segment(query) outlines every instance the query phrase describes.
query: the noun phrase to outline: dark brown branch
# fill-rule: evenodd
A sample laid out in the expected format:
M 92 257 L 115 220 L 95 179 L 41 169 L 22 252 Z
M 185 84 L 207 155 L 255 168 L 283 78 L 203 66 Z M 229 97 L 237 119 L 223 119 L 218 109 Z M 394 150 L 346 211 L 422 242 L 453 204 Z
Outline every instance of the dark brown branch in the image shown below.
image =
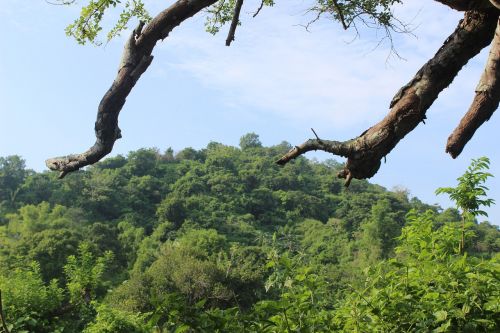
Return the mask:
M 253 18 L 254 18 L 259 14 L 262 9 L 264 5 L 264 0 L 261 0 L 261 3 L 259 7 L 255 13 L 253 14 Z
M 318 141 L 322 141 L 321 140 L 313 128 L 311 128 L 311 130 L 315 136 Z
M 493 6 L 500 9 L 500 0 L 434 0 L 441 3 L 455 10 L 459 11 L 478 10 L 491 8 Z
M 487 62 L 479 83 L 476 89 L 476 94 L 471 106 L 465 116 L 463 117 L 458 126 L 449 137 L 445 151 L 455 158 L 460 154 L 465 146 L 472 137 L 476 131 L 484 122 L 488 121 L 498 107 L 500 100 L 500 64 L 500 18 L 497 23 L 497 27 Z
M 49 169 L 60 172 L 60 179 L 68 173 L 97 162 L 111 151 L 116 140 L 121 138 L 121 132 L 118 126 L 118 117 L 127 97 L 143 73 L 147 70 L 153 59 L 152 52 L 157 42 L 167 37 L 172 30 L 183 21 L 216 2 L 218 0 L 179 0 L 157 15 L 145 28 L 142 22 L 133 32 L 125 45 L 117 76 L 111 86 L 102 99 L 98 108 L 97 119 L 95 125 L 96 141 L 94 145 L 84 153 L 53 158 L 46 160 L 46 164 Z
M 241 9 L 243 4 L 243 0 L 237 0 L 235 5 L 234 12 L 232 20 L 228 34 L 226 41 L 226 46 L 230 46 L 231 42 L 235 40 L 235 34 L 237 26 L 239 22 L 239 20 Z
M 341 23 L 345 31 L 346 30 L 350 27 L 349 26 L 348 24 L 346 24 L 345 18 L 343 14 L 342 8 L 341 7 L 336 0 L 334 0 L 333 3 L 334 6 L 339 16 L 340 20 Z
M 294 148 L 279 160 L 277 164 L 285 164 L 290 160 L 310 150 L 322 150 L 348 158 L 344 170 L 340 171 L 339 176 L 348 180 L 352 177 L 357 179 L 370 178 L 378 171 L 382 160 L 397 144 L 404 137 L 426 118 L 425 112 L 430 107 L 441 91 L 447 87 L 465 64 L 491 42 L 495 30 L 498 14 L 493 10 L 486 11 L 467 11 L 455 31 L 448 38 L 432 59 L 427 62 L 417 73 L 414 78 L 397 93 L 390 105 L 390 111 L 384 119 L 354 139 L 344 142 L 321 140 L 322 144 L 316 140 L 308 140 L 303 144 Z
M 144 30 L 137 40 L 137 45 L 141 47 L 147 47 L 152 49 L 155 45 L 157 41 L 165 39 L 174 28 L 188 18 L 194 15 L 203 9 L 217 2 L 217 0 L 178 0 L 168 8 L 159 13 L 144 29 Z
M 2 298 L 2 294 L 0 289 L 0 315 L 2 326 L 3 329 L 5 333 L 10 333 L 6 323 L 5 316 L 3 311 Z
M 476 2 L 477 1 L 465 0 L 434 0 L 441 3 L 455 10 L 460 11 L 466 11 L 472 9 L 472 7 Z

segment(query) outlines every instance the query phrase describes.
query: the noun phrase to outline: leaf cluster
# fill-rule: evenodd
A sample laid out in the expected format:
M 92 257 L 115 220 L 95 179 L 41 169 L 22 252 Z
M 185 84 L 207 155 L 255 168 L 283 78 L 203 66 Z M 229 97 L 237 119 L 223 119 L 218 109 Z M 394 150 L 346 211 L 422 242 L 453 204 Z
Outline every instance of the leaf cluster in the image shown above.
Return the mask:
M 103 28 L 104 22 L 104 15 L 109 9 L 123 6 L 118 19 L 107 35 L 108 42 L 115 37 L 128 28 L 128 24 L 132 18 L 136 18 L 140 21 L 147 23 L 151 20 L 151 17 L 145 8 L 144 3 L 140 0 L 126 0 L 123 5 L 121 0 L 90 0 L 88 4 L 82 7 L 79 17 L 71 24 L 67 26 L 65 30 L 67 35 L 73 37 L 80 44 L 85 44 L 87 41 L 100 46 L 102 42 L 97 39 Z M 64 3 L 68 5 L 73 3 Z
M 493 177 L 492 173 L 483 170 L 488 170 L 490 161 L 487 157 L 482 157 L 477 159 L 473 159 L 471 164 L 463 175 L 457 178 L 458 183 L 456 187 L 452 188 L 451 187 L 439 188 L 436 190 L 436 194 L 448 194 L 451 200 L 455 202 L 458 208 L 462 210 L 463 214 L 469 214 L 475 217 L 478 216 L 487 216 L 487 213 L 480 208 L 483 207 L 489 207 L 494 203 L 494 199 L 488 198 L 486 192 L 489 188 L 484 185 L 488 178 Z

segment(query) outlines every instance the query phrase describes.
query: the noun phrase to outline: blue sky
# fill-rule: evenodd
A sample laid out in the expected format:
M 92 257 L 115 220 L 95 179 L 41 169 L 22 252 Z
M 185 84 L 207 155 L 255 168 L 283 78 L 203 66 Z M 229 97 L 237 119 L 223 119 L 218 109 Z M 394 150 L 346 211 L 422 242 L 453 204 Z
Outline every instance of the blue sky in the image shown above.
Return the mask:
M 462 16 L 433 1 L 412 0 L 395 9 L 400 16 L 412 23 L 415 35 L 395 35 L 395 46 L 404 60 L 391 57 L 387 43 L 375 49 L 379 39 L 376 32 L 362 30 L 360 37 L 354 40 L 354 33 L 342 30 L 339 24 L 325 21 L 313 25 L 308 33 L 301 25 L 307 23 L 304 1 L 279 1 L 277 5 L 264 11 L 254 20 L 250 15 L 261 1 L 246 1 L 243 11 L 243 25 L 238 28 L 235 41 L 230 48 L 224 46 L 226 29 L 214 37 L 204 32 L 202 14 L 185 22 L 154 50 L 155 59 L 130 95 L 120 117 L 123 138 L 116 143 L 113 155 L 144 147 L 172 148 L 179 150 L 188 146 L 203 148 L 210 140 L 237 146 L 242 134 L 256 131 L 264 145 L 273 145 L 285 140 L 295 145 L 311 137 L 311 126 L 323 138 L 345 140 L 358 135 L 386 115 L 391 98 L 437 50 Z M 3 33 L 3 46 L 0 55 L 0 156 L 18 154 L 26 159 L 28 167 L 42 172 L 45 158 L 81 152 L 94 143 L 93 125 L 99 101 L 114 79 L 126 34 L 103 47 L 82 46 L 65 36 L 64 29 L 78 14 L 78 7 L 49 6 L 44 0 L 0 0 L 0 28 Z M 494 142 L 498 142 L 499 118 L 495 116 L 479 130 L 458 159 L 454 160 L 443 152 L 447 138 L 469 106 L 488 51 L 484 51 L 468 64 L 428 111 L 428 120 L 407 136 L 387 157 L 387 162 L 371 180 L 390 189 L 395 186 L 407 188 L 411 194 L 429 203 L 440 203 L 444 208 L 452 204 L 444 197 L 434 196 L 434 190 L 441 186 L 453 186 L 473 157 L 490 156 L 494 178 L 489 181 L 490 196 L 499 201 L 500 154 Z M 487 209 L 492 223 L 500 224 L 500 205 Z M 152 1 L 147 1 L 153 15 L 171 1 Z M 323 152 L 308 155 L 322 160 L 331 156 Z

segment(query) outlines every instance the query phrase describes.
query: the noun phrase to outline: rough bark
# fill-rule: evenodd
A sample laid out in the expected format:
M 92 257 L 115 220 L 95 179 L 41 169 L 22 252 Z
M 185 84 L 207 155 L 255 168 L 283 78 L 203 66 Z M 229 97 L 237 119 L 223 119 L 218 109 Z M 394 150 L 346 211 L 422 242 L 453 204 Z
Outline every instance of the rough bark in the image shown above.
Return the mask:
M 500 100 L 500 18 L 499 19 L 487 62 L 479 83 L 476 89 L 476 94 L 471 106 L 465 116 L 463 117 L 458 126 L 449 137 L 445 151 L 455 158 L 460 154 L 467 143 L 473 136 L 475 132 L 484 122 L 488 121 L 494 112 L 498 107 Z
M 127 97 L 141 76 L 147 69 L 153 60 L 152 51 L 158 41 L 166 38 L 171 31 L 183 21 L 216 2 L 218 0 L 179 0 L 156 16 L 146 27 L 142 22 L 133 32 L 125 45 L 117 76 L 111 86 L 102 99 L 99 105 L 95 127 L 96 143 L 84 153 L 53 158 L 46 160 L 46 164 L 49 169 L 60 172 L 60 179 L 68 173 L 97 162 L 111 151 L 116 140 L 121 138 L 121 132 L 118 126 L 118 117 Z
M 484 11 L 467 11 L 456 29 L 448 38 L 432 59 L 427 62 L 417 73 L 414 78 L 397 93 L 390 105 L 390 112 L 382 121 L 367 130 L 358 137 L 344 142 L 322 140 L 318 138 L 309 140 L 302 144 L 292 149 L 276 162 L 282 165 L 308 151 L 315 150 L 322 150 L 348 158 L 344 169 L 339 173 L 339 177 L 346 179 L 347 186 L 351 178 L 363 179 L 372 177 L 379 169 L 382 158 L 388 154 L 404 136 L 413 130 L 418 124 L 426 119 L 426 111 L 430 107 L 441 91 L 447 87 L 465 64 L 491 42 L 495 30 L 498 14 L 496 10 L 488 10 Z

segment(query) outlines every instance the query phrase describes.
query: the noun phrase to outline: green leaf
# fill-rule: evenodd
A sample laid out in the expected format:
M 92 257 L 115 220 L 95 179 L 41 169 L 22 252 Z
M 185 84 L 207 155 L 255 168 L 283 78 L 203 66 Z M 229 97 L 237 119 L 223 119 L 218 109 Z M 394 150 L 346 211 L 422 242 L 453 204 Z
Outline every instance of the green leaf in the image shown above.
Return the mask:
M 182 325 L 176 328 L 175 333 L 181 333 L 188 332 L 190 330 L 190 326 L 186 325 L 187 324 L 182 324 Z
M 448 314 L 447 311 L 441 310 L 439 311 L 433 313 L 435 314 L 433 314 L 435 317 L 437 322 L 441 322 L 447 319 Z
M 434 330 L 432 331 L 437 333 L 442 332 L 448 332 L 448 329 L 451 325 L 451 319 L 444 323 Z

